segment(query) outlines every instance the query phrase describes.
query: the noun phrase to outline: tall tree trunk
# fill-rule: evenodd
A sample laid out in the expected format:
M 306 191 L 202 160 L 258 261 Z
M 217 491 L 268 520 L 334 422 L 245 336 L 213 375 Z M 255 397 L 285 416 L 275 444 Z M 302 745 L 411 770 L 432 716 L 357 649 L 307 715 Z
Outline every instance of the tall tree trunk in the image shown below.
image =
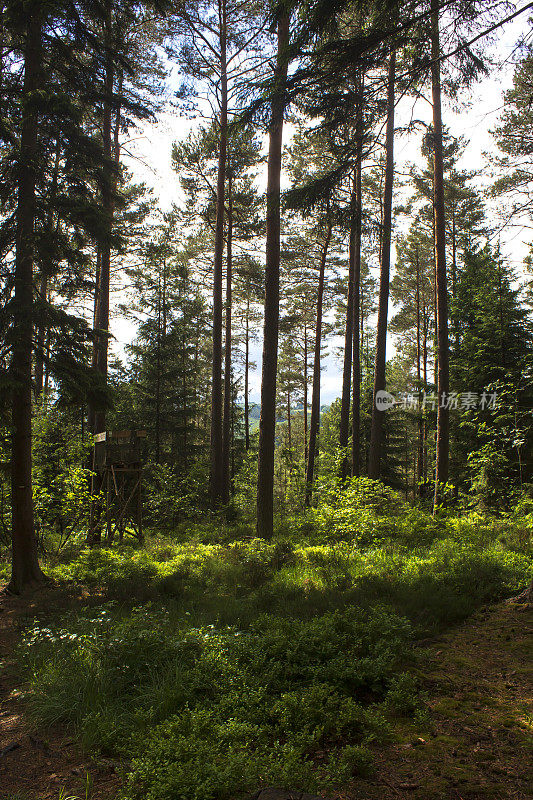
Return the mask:
M 423 373 L 422 371 L 423 382 L 424 398 L 427 394 L 428 382 L 428 335 L 430 323 L 429 315 L 424 302 L 424 323 L 422 349 L 422 361 Z M 424 406 L 423 413 L 423 489 L 425 495 L 427 483 L 428 459 L 428 435 L 427 412 Z
M 452 206 L 452 297 L 455 301 L 456 296 L 457 278 L 457 237 L 456 214 L 455 202 Z M 454 322 L 455 333 L 454 338 L 455 350 L 458 352 L 460 335 L 459 332 L 459 327 L 456 319 Z
M 158 297 L 157 301 L 158 305 L 157 338 L 156 368 L 157 372 L 155 391 L 155 463 L 160 465 L 161 459 L 161 357 L 162 335 L 161 280 L 159 277 L 158 284 Z
M 250 305 L 249 296 L 247 300 L 245 326 L 245 372 L 244 395 L 244 411 L 245 433 L 245 448 L 247 452 L 250 448 L 249 410 L 249 325 Z
M 101 257 L 101 246 L 97 243 L 96 254 L 95 279 L 94 284 L 93 313 L 93 343 L 91 361 L 91 368 L 96 371 L 97 367 L 98 353 L 98 347 L 99 345 L 97 335 L 99 312 L 100 271 Z M 92 434 L 96 433 L 95 422 L 96 409 L 93 402 L 89 402 L 88 409 L 88 431 Z
M 36 338 L 34 380 L 35 384 L 35 395 L 37 399 L 41 397 L 43 389 L 44 379 L 44 370 L 45 348 L 47 326 L 46 321 L 44 307 L 48 300 L 48 274 L 45 268 L 43 268 L 41 278 L 39 290 L 39 297 L 43 307 L 41 310 L 39 323 L 37 327 Z
M 187 374 L 186 365 L 186 337 L 184 331 L 182 339 L 182 365 L 183 375 L 182 386 L 183 408 L 183 458 L 184 468 L 187 472 L 189 459 L 188 458 L 188 441 L 187 394 L 187 382 L 186 378 Z
M 5 33 L 4 19 L 5 9 L 5 2 L 0 0 L 0 116 L 3 116 L 3 104 L 4 95 L 3 91 L 4 87 L 4 55 Z
M 383 209 L 383 225 L 381 254 L 379 299 L 375 366 L 369 463 L 369 477 L 378 479 L 381 473 L 382 435 L 384 411 L 377 408 L 376 401 L 379 392 L 385 390 L 386 382 L 386 346 L 390 273 L 390 261 L 394 167 L 394 123 L 395 101 L 395 69 L 396 55 L 393 50 L 390 57 L 388 79 L 386 146 L 386 164 Z
M 352 372 L 353 333 L 354 303 L 354 261 L 355 230 L 354 221 L 352 219 L 350 232 L 348 284 L 344 352 L 342 390 L 339 433 L 339 444 L 344 452 L 340 476 L 343 481 L 347 477 L 349 470 L 347 454 L 348 443 Z M 352 196 L 353 203 L 355 203 L 355 191 Z
M 224 490 L 223 483 L 223 435 L 222 358 L 223 298 L 223 260 L 224 238 L 225 188 L 227 149 L 228 107 L 227 86 L 227 41 L 226 0 L 219 0 L 220 50 L 220 91 L 219 148 L 216 205 L 216 222 L 214 252 L 213 298 L 213 341 L 210 455 L 210 492 L 212 509 L 216 511 L 223 499 Z
M 292 474 L 292 424 L 291 401 L 291 397 L 290 386 L 287 391 L 287 425 L 288 447 L 288 458 L 289 466 L 288 471 L 290 477 Z
M 443 502 L 444 498 L 442 489 L 448 480 L 449 468 L 449 410 L 446 406 L 449 390 L 449 352 L 447 283 L 445 237 L 446 233 L 445 222 L 445 205 L 443 171 L 443 154 L 441 104 L 440 51 L 438 13 L 439 15 L 439 0 L 431 0 L 432 97 L 433 101 L 434 151 L 434 203 L 437 315 L 438 373 L 437 389 L 438 397 L 434 510 Z
M 226 291 L 225 340 L 224 391 L 223 443 L 223 491 L 222 500 L 224 504 L 228 504 L 230 497 L 230 464 L 231 442 L 232 358 L 232 247 L 233 215 L 232 182 L 231 170 L 228 176 L 228 206 L 227 239 Z
M 359 335 L 359 327 L 361 307 L 361 249 L 362 227 L 362 160 L 363 138 L 363 120 L 362 116 L 363 90 L 362 79 L 358 75 L 357 82 L 358 104 L 357 112 L 356 141 L 357 148 L 356 159 L 355 188 L 354 274 L 353 309 L 353 347 L 352 370 L 353 397 L 352 404 L 352 476 L 356 477 L 360 476 L 360 410 L 361 388 L 361 347 Z
M 320 260 L 317 299 L 317 311 L 314 350 L 312 396 L 311 415 L 309 437 L 309 446 L 306 475 L 306 482 L 305 505 L 309 506 L 311 501 L 314 477 L 314 471 L 320 420 L 320 392 L 323 304 L 326 261 L 332 233 L 332 222 L 328 205 L 327 227 Z
M 304 318 L 304 351 L 303 374 L 303 403 L 304 407 L 303 411 L 304 433 L 304 462 L 307 471 L 308 455 L 308 349 L 307 326 L 307 322 Z
M 416 249 L 416 334 L 417 384 L 418 410 L 417 409 L 418 435 L 416 465 L 415 479 L 418 493 L 420 495 L 423 470 L 424 446 L 424 432 L 422 402 L 421 355 L 421 318 L 420 295 L 420 272 L 419 249 L 417 242 Z
M 105 160 L 102 188 L 102 202 L 106 226 L 106 230 L 101 243 L 101 252 L 98 297 L 97 342 L 96 368 L 107 383 L 108 367 L 110 289 L 111 239 L 113 223 L 115 174 L 117 166 L 113 151 L 112 116 L 112 102 L 114 83 L 114 67 L 112 51 L 112 0 L 107 0 L 106 7 L 105 29 L 107 53 L 106 58 L 103 115 L 103 152 Z M 106 430 L 106 412 L 104 408 L 100 408 L 95 411 L 94 419 L 95 434 Z
M 505 369 L 506 367 L 506 354 L 505 350 L 504 327 L 503 293 L 502 278 L 502 264 L 499 249 L 498 251 L 498 274 L 499 296 L 499 310 L 500 332 L 500 340 L 501 366 Z
M 8 590 L 17 594 L 33 584 L 44 582 L 45 577 L 39 566 L 33 510 L 32 483 L 32 374 L 34 230 L 36 203 L 35 191 L 36 187 L 35 162 L 38 155 L 38 113 L 33 104 L 35 94 L 39 89 L 42 64 L 42 23 L 40 3 L 34 1 L 28 10 L 24 59 L 24 81 L 22 93 L 22 123 L 18 172 L 18 195 L 16 217 L 15 285 L 13 327 L 13 347 L 11 370 L 14 387 L 12 391 L 12 441 L 11 464 L 12 514 L 12 572 Z
M 52 268 L 52 263 L 43 263 L 41 269 L 41 277 L 39 294 L 42 305 L 36 334 L 35 365 L 35 395 L 38 399 L 43 391 L 45 347 L 47 326 L 47 315 L 45 310 L 48 299 L 48 283 Z M 49 209 L 47 215 L 47 225 L 50 231 L 53 225 L 54 207 L 56 200 L 59 174 L 60 152 L 60 141 L 58 136 L 56 143 L 56 147 L 51 186 L 49 197 Z
M 257 495 L 257 536 L 269 539 L 273 534 L 273 505 L 277 370 L 278 352 L 279 315 L 280 240 L 280 181 L 282 150 L 283 123 L 286 100 L 285 93 L 288 64 L 289 16 L 283 13 L 278 22 L 277 37 L 278 41 L 277 58 L 274 77 L 275 83 L 272 96 L 268 162 L 266 231 L 266 257 L 261 404 L 259 431 L 258 476 Z

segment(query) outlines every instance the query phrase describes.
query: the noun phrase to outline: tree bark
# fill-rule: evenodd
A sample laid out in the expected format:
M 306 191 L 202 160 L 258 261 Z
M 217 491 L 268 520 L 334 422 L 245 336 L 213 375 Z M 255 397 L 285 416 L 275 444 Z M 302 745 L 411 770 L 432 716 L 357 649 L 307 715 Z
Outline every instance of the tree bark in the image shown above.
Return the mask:
M 32 482 L 32 388 L 34 231 L 36 204 L 36 161 L 38 154 L 38 113 L 35 107 L 35 93 L 39 90 L 42 65 L 42 13 L 39 2 L 33 2 L 28 10 L 24 59 L 24 81 L 22 93 L 22 123 L 18 172 L 18 195 L 16 217 L 15 289 L 13 327 L 13 347 L 11 370 L 14 387 L 12 391 L 12 441 L 11 464 L 12 512 L 12 571 L 8 591 L 16 593 L 44 581 L 45 577 L 39 565 L 33 509 Z
M 52 263 L 42 264 L 41 279 L 39 293 L 40 299 L 43 306 L 41 310 L 39 321 L 37 328 L 37 337 L 35 352 L 35 393 L 36 399 L 40 397 L 43 392 L 45 348 L 47 333 L 47 316 L 44 309 L 48 301 L 48 288 L 49 276 L 52 270 Z M 58 136 L 56 143 L 56 147 L 50 194 L 49 197 L 49 209 L 47 215 L 47 223 L 50 233 L 53 225 L 54 207 L 56 200 L 59 174 L 60 152 L 60 141 Z
M 213 299 L 213 345 L 212 368 L 211 423 L 210 448 L 210 492 L 212 509 L 216 511 L 223 499 L 223 419 L 222 372 L 223 282 L 224 221 L 225 205 L 225 179 L 226 175 L 228 106 L 227 83 L 226 0 L 219 0 L 220 36 L 220 129 L 216 205 L 216 220 L 214 252 Z
M 436 464 L 434 506 L 434 512 L 444 500 L 443 488 L 448 481 L 449 467 L 449 410 L 446 406 L 449 390 L 449 357 L 448 310 L 446 260 L 445 235 L 445 205 L 443 171 L 442 121 L 441 110 L 440 51 L 438 16 L 439 0 L 431 0 L 432 97 L 433 101 L 434 153 L 434 201 L 437 319 L 438 374 L 437 384 L 438 398 L 436 449 Z
M 98 302 L 96 368 L 107 383 L 108 366 L 110 289 L 111 239 L 113 225 L 115 170 L 118 166 L 114 158 L 113 149 L 112 120 L 112 100 L 114 84 L 114 67 L 112 49 L 112 0 L 108 0 L 106 7 L 105 32 L 107 49 L 105 75 L 103 114 L 103 153 L 105 161 L 102 186 L 102 203 L 106 225 L 106 229 L 100 246 L 101 250 L 98 295 Z M 94 430 L 97 434 L 106 430 L 106 409 L 98 408 L 94 415 Z
M 233 224 L 232 177 L 230 172 L 228 178 L 228 207 L 227 240 L 226 289 L 225 343 L 224 388 L 223 446 L 223 487 L 222 502 L 226 505 L 230 498 L 230 466 L 231 432 L 232 354 L 231 350 L 232 342 L 232 236 Z
M 361 354 L 359 332 L 359 328 L 361 305 L 360 299 L 361 281 L 361 249 L 362 227 L 362 161 L 363 139 L 363 120 L 362 116 L 363 90 L 362 79 L 358 75 L 357 82 L 358 102 L 356 132 L 357 145 L 355 183 L 355 194 L 354 263 L 353 318 L 352 398 L 352 476 L 356 477 L 360 476 L 360 410 L 361 388 Z
M 426 299 L 424 299 L 424 323 L 422 349 L 422 364 L 423 372 L 422 372 L 424 396 L 427 394 L 428 382 L 428 336 L 430 324 L 430 316 L 426 304 Z M 425 494 L 427 485 L 428 459 L 428 434 L 427 413 L 424 407 L 423 412 L 423 493 Z
M 328 207 L 328 215 L 326 233 L 320 260 L 317 299 L 317 310 L 314 352 L 311 414 L 309 434 L 309 445 L 306 476 L 306 484 L 305 505 L 309 506 L 311 502 L 314 477 L 314 470 L 320 420 L 320 391 L 323 303 L 325 276 L 325 269 L 332 232 L 332 221 Z
M 421 351 L 421 318 L 420 295 L 420 272 L 419 249 L 417 242 L 416 249 L 416 332 L 417 338 L 416 342 L 417 376 L 417 386 L 418 408 L 417 412 L 418 434 L 415 481 L 416 481 L 417 493 L 421 494 L 422 484 L 424 449 L 424 430 L 422 404 Z
M 393 50 L 390 57 L 388 79 L 386 148 L 386 162 L 383 209 L 383 229 L 381 253 L 380 281 L 374 383 L 368 477 L 379 479 L 381 473 L 382 439 L 383 420 L 385 412 L 376 408 L 376 399 L 378 392 L 385 390 L 386 382 L 386 346 L 390 273 L 390 261 L 394 167 L 394 123 L 395 101 L 395 69 L 396 55 Z
M 161 280 L 159 277 L 158 282 L 158 292 L 157 301 L 158 311 L 156 367 L 157 373 L 155 391 L 155 463 L 159 465 L 161 461 L 161 360 L 162 338 L 162 313 L 161 290 Z
M 291 401 L 291 392 L 289 387 L 287 391 L 287 425 L 288 447 L 288 464 L 289 466 L 288 471 L 290 477 L 292 474 L 292 424 Z
M 307 326 L 306 320 L 304 320 L 304 338 L 303 342 L 304 348 L 303 357 L 303 401 L 304 443 L 304 460 L 306 471 L 307 469 L 308 455 L 308 349 Z
M 97 244 L 96 253 L 95 279 L 94 286 L 93 313 L 93 344 L 91 360 L 91 369 L 97 370 L 98 346 L 97 331 L 98 327 L 99 311 L 100 270 L 101 258 L 101 249 L 100 244 Z M 96 410 L 93 403 L 89 401 L 87 422 L 89 431 L 92 435 L 96 432 L 95 425 L 95 420 Z M 89 467 L 91 469 L 92 462 L 92 458 Z
M 249 297 L 247 297 L 245 328 L 245 360 L 244 405 L 245 438 L 245 448 L 247 452 L 250 448 L 249 409 L 249 326 L 250 304 Z
M 286 103 L 285 91 L 288 66 L 289 16 L 284 13 L 279 17 L 277 35 L 278 45 L 271 110 L 268 164 L 267 193 L 265 289 L 261 403 L 259 435 L 257 502 L 257 536 L 270 539 L 273 534 L 273 503 L 277 373 L 279 322 L 280 236 L 280 182 L 284 112 Z
M 340 416 L 339 439 L 340 448 L 344 451 L 340 475 L 342 481 L 347 477 L 349 470 L 347 454 L 349 431 L 349 423 L 352 373 L 353 330 L 354 306 L 354 251 L 355 235 L 354 221 L 352 220 L 350 232 L 349 257 L 348 284 L 344 352 L 342 391 Z M 355 191 L 352 198 L 355 203 Z
M 35 364 L 34 374 L 35 390 L 35 395 L 37 399 L 41 397 L 43 389 L 44 379 L 44 366 L 46 333 L 46 322 L 44 310 L 41 310 L 41 318 L 39 321 L 36 333 Z M 38 291 L 40 300 L 45 305 L 48 299 L 48 274 L 44 268 L 41 277 L 40 286 Z

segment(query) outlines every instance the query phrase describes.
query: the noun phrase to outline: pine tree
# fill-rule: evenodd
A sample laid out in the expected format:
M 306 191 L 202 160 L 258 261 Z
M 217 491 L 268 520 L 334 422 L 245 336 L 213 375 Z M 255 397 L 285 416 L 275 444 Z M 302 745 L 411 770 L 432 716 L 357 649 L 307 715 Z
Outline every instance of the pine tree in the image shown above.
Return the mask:
M 283 125 L 286 102 L 286 85 L 288 67 L 289 15 L 282 9 L 277 24 L 278 47 L 271 106 L 267 184 L 265 293 L 261 403 L 261 412 L 259 428 L 258 479 L 257 490 L 257 536 L 268 539 L 273 536 L 273 493 L 276 409 L 276 391 L 278 348 L 279 314 L 280 232 L 280 185 Z
M 32 99 L 41 87 L 43 62 L 42 43 L 44 21 L 39 3 L 33 3 L 26 13 L 23 48 L 24 66 L 24 80 L 21 97 L 22 114 L 17 189 L 16 228 L 16 250 L 14 280 L 13 347 L 11 363 L 11 373 L 13 381 L 11 475 L 12 509 L 12 572 L 8 590 L 18 593 L 29 586 L 43 582 L 44 576 L 39 566 L 33 512 L 32 483 L 32 369 L 34 232 L 36 208 L 36 184 L 35 163 L 37 156 L 39 115 Z
M 210 479 L 212 508 L 216 509 L 227 497 L 227 451 L 224 447 L 222 367 L 223 357 L 223 281 L 224 229 L 226 192 L 227 167 L 228 135 L 228 123 L 232 109 L 230 103 L 238 94 L 242 74 L 251 70 L 250 55 L 256 46 L 261 30 L 254 5 L 226 0 L 217 0 L 216 3 L 183 2 L 178 11 L 181 36 L 178 56 L 182 67 L 191 80 L 191 85 L 183 89 L 183 96 L 192 99 L 204 90 L 215 111 L 217 133 L 216 214 L 213 262 L 213 342 Z
M 396 54 L 394 50 L 390 53 L 387 90 L 386 168 L 385 173 L 383 208 L 383 224 L 381 240 L 379 304 L 378 313 L 376 355 L 374 385 L 374 401 L 372 411 L 372 427 L 368 471 L 369 477 L 376 479 L 380 477 L 381 453 L 381 442 L 384 411 L 378 408 L 376 404 L 377 394 L 385 389 L 386 352 L 390 267 L 390 255 L 392 224 L 392 202 L 394 171 L 394 126 Z

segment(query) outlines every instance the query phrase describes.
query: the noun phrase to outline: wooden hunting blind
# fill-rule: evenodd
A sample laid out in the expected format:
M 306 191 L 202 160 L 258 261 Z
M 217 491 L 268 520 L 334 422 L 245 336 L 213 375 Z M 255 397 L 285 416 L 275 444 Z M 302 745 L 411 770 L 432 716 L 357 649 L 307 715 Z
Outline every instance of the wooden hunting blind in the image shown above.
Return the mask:
M 117 532 L 121 542 L 125 533 L 130 533 L 142 541 L 143 537 L 142 522 L 142 476 L 146 447 L 146 430 L 123 430 L 111 432 L 107 431 L 95 435 L 94 439 L 93 462 L 92 501 L 89 537 L 89 541 L 98 541 L 101 537 L 101 524 L 105 522 L 107 542 L 111 542 Z

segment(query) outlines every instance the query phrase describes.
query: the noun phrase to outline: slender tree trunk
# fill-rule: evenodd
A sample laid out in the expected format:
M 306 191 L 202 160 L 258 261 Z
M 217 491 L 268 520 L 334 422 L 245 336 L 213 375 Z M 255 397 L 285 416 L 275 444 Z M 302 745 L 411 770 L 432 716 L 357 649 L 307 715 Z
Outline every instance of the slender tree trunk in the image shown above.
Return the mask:
M 257 536 L 270 539 L 273 534 L 273 505 L 277 370 L 278 352 L 279 315 L 280 231 L 280 187 L 283 123 L 286 100 L 285 93 L 288 64 L 289 18 L 284 12 L 279 19 L 277 32 L 278 48 L 275 72 L 275 84 L 272 97 L 267 182 L 266 253 L 264 323 L 261 400 L 259 436 L 257 503 Z
M 424 325 L 422 349 L 423 384 L 424 396 L 427 396 L 428 380 L 428 344 L 429 316 L 426 308 L 424 305 Z M 427 413 L 425 407 L 423 413 L 423 476 L 424 494 L 427 486 L 428 458 L 428 436 Z
M 500 341 L 501 365 L 505 370 L 506 364 L 505 342 L 504 337 L 504 321 L 503 298 L 502 273 L 502 266 L 499 251 L 498 254 L 498 273 L 499 295 L 499 310 L 500 332 Z
M 376 401 L 379 392 L 385 390 L 386 382 L 386 346 L 390 273 L 390 261 L 394 167 L 394 122 L 395 100 L 395 67 L 396 55 L 393 50 L 390 57 L 388 79 L 386 147 L 386 165 L 383 210 L 383 230 L 381 256 L 379 298 L 376 351 L 369 462 L 369 477 L 379 479 L 381 471 L 382 439 L 383 420 L 385 412 L 377 408 Z
M 360 346 L 361 362 L 360 375 L 361 385 L 363 382 L 363 375 L 368 369 L 368 352 L 365 352 L 365 332 L 364 328 L 365 324 L 365 299 L 364 286 L 362 281 L 360 281 L 360 318 L 358 326 L 360 333 Z M 367 446 L 366 435 L 360 438 L 360 474 L 366 474 L 367 470 Z M 369 351 L 367 346 L 366 351 Z
M 452 297 L 455 301 L 457 284 L 457 237 L 456 214 L 455 202 L 452 206 Z M 456 320 L 454 320 L 455 335 L 454 336 L 455 350 L 458 351 L 460 338 L 459 327 Z
M 96 259 L 93 306 L 93 343 L 91 361 L 91 367 L 95 372 L 97 368 L 98 350 L 98 341 L 97 334 L 99 314 L 100 271 L 101 259 L 101 249 L 100 244 L 97 244 L 96 253 Z M 95 420 L 96 410 L 93 403 L 89 401 L 88 410 L 88 431 L 92 434 L 96 433 Z
M 225 343 L 224 388 L 223 446 L 223 491 L 222 500 L 224 504 L 228 504 L 230 497 L 230 469 L 231 435 L 232 355 L 231 349 L 232 345 L 232 240 L 233 220 L 232 177 L 230 171 L 228 177 L 228 206 L 227 239 L 226 291 Z
M 437 382 L 438 398 L 436 449 L 436 462 L 434 510 L 444 501 L 442 489 L 448 480 L 449 470 L 449 410 L 446 406 L 449 390 L 449 359 L 448 312 L 445 235 L 445 200 L 444 195 L 441 96 L 439 28 L 438 24 L 439 4 L 438 0 L 431 0 L 432 97 L 433 102 L 434 152 L 434 203 L 437 315 L 438 369 L 438 378 Z
M 115 171 L 117 167 L 113 151 L 112 116 L 112 101 L 114 82 L 114 65 L 111 51 L 112 39 L 112 0 L 106 2 L 106 42 L 108 50 L 106 57 L 105 80 L 105 95 L 103 109 L 103 152 L 105 161 L 102 189 L 102 202 L 106 225 L 106 231 L 101 244 L 101 253 L 98 298 L 98 317 L 97 324 L 98 330 L 96 368 L 107 383 L 108 367 L 110 288 L 111 242 L 114 204 L 113 191 L 115 184 Z M 100 407 L 95 414 L 95 433 L 106 431 L 106 410 Z
M 250 448 L 249 408 L 249 324 L 250 304 L 249 297 L 247 300 L 245 326 L 245 374 L 244 397 L 244 410 L 245 432 L 245 448 L 247 452 Z
M 4 88 L 4 55 L 5 33 L 4 24 L 5 4 L 4 0 L 0 0 L 0 118 L 3 118 L 4 94 L 3 92 Z
M 158 285 L 158 316 L 157 339 L 157 344 L 156 367 L 157 373 L 155 390 L 156 394 L 155 399 L 155 408 L 156 412 L 155 421 L 155 460 L 156 464 L 160 464 L 161 458 L 161 351 L 162 329 L 161 298 L 161 281 L 159 278 Z
M 32 376 L 34 228 L 36 205 L 35 189 L 36 185 L 35 164 L 38 154 L 38 113 L 33 103 L 35 92 L 39 89 L 42 65 L 42 23 L 40 3 L 35 2 L 28 8 L 24 60 L 24 81 L 22 93 L 22 123 L 18 172 L 18 196 L 16 218 L 15 284 L 11 372 L 14 385 L 12 392 L 12 441 L 11 464 L 12 514 L 12 572 L 8 590 L 17 594 L 30 586 L 44 581 L 45 577 L 38 564 L 37 541 L 34 522 L 32 488 Z
M 46 326 L 45 312 L 41 308 L 41 317 L 37 328 L 35 360 L 35 394 L 36 398 L 40 397 L 42 393 L 44 380 L 44 364 L 45 352 L 46 332 L 47 324 Z M 48 295 L 48 272 L 43 268 L 40 284 L 39 295 L 41 301 L 43 305 L 47 303 Z
M 419 248 L 417 242 L 416 249 L 416 326 L 417 336 L 416 347 L 417 369 L 417 385 L 418 407 L 417 413 L 418 419 L 418 433 L 417 454 L 415 479 L 418 493 L 420 493 L 423 470 L 424 445 L 423 440 L 424 433 L 423 426 L 422 396 L 421 375 L 421 318 L 420 295 L 420 273 Z
M 40 299 L 43 306 L 40 313 L 37 329 L 35 357 L 35 395 L 38 399 L 43 391 L 45 347 L 47 326 L 47 315 L 45 309 L 48 299 L 48 288 L 49 276 L 52 270 L 52 263 L 43 264 L 41 268 L 41 279 L 39 293 Z M 49 201 L 49 210 L 47 216 L 47 224 L 49 229 L 52 230 L 54 209 L 57 193 L 59 171 L 60 155 L 60 141 L 58 137 L 56 143 L 56 148 Z
M 291 394 L 290 387 L 287 391 L 287 425 L 288 445 L 289 467 L 288 471 L 290 477 L 292 474 L 292 425 L 291 402 Z
M 361 249 L 362 227 L 362 160 L 363 138 L 363 121 L 362 116 L 363 88 L 361 79 L 358 75 L 357 84 L 358 94 L 357 125 L 356 131 L 357 145 L 355 183 L 355 204 L 354 257 L 353 324 L 353 347 L 352 370 L 353 397 L 352 404 L 352 476 L 356 477 L 360 476 L 360 451 L 361 447 L 360 436 L 361 358 L 359 331 L 361 286 Z
M 313 372 L 311 415 L 309 437 L 309 447 L 307 465 L 305 502 L 306 506 L 310 505 L 313 487 L 315 460 L 317 452 L 318 434 L 320 419 L 320 390 L 323 305 L 323 301 L 325 277 L 325 271 L 327 256 L 332 234 L 332 222 L 328 206 L 328 215 L 326 233 L 320 260 L 317 299 L 317 312 L 314 351 Z
M 224 489 L 223 484 L 223 423 L 222 368 L 223 286 L 224 215 L 225 207 L 225 185 L 227 150 L 228 99 L 227 94 L 226 15 L 226 0 L 219 0 L 220 34 L 220 123 L 216 208 L 216 218 L 213 285 L 213 342 L 210 456 L 210 489 L 212 510 L 216 510 L 223 500 Z
M 234 491 L 235 465 L 235 402 L 233 402 L 231 406 L 231 446 L 230 451 L 231 455 L 230 476 L 230 491 L 233 495 Z
M 456 292 L 457 270 L 457 253 L 456 230 L 455 202 L 452 205 L 452 296 L 455 300 Z
M 185 470 L 188 470 L 188 435 L 187 412 L 187 384 L 186 377 L 187 373 L 186 368 L 186 337 L 184 332 L 182 340 L 182 365 L 183 375 L 182 386 L 183 408 L 183 461 Z
M 303 375 L 304 380 L 303 391 L 303 399 L 304 407 L 303 411 L 304 433 L 304 460 L 307 471 L 308 455 L 308 350 L 307 327 L 307 322 L 304 318 L 304 352 Z
M 347 477 L 349 470 L 347 454 L 349 431 L 349 423 L 351 392 L 352 370 L 354 303 L 354 267 L 355 231 L 354 220 L 352 220 L 350 232 L 349 257 L 348 283 L 345 336 L 343 368 L 342 394 L 341 401 L 339 437 L 339 444 L 344 452 L 340 476 L 343 481 Z M 351 199 L 355 203 L 355 191 Z

